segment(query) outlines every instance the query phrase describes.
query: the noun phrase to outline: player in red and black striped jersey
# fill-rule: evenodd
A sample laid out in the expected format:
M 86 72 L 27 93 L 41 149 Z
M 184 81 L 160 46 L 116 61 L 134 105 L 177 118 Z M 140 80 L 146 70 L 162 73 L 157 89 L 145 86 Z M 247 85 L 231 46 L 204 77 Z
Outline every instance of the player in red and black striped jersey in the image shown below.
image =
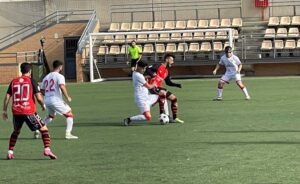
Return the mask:
M 20 67 L 22 76 L 16 78 L 12 80 L 10 84 L 4 99 L 2 116 L 3 120 L 8 120 L 7 110 L 10 99 L 12 99 L 12 109 L 14 130 L 11 135 L 9 142 L 9 149 L 7 157 L 10 160 L 14 158 L 14 154 L 13 152 L 14 148 L 22 127 L 24 121 L 32 131 L 38 130 L 41 132 L 44 145 L 44 155 L 49 157 L 52 159 L 57 159 L 50 149 L 50 136 L 47 128 L 44 123 L 36 112 L 35 97 L 41 106 L 44 111 L 46 109 L 40 89 L 38 85 L 34 80 L 30 78 L 31 74 L 31 65 L 28 63 L 22 63 Z
M 177 101 L 177 97 L 169 91 L 167 89 L 163 88 L 163 80 L 169 86 L 175 87 L 182 88 L 182 84 L 173 83 L 171 79 L 170 74 L 168 70 L 172 65 L 174 63 L 174 59 L 175 57 L 171 54 L 166 54 L 164 58 L 164 63 L 149 66 L 146 70 L 145 75 L 150 77 L 149 78 L 148 80 L 149 84 L 156 83 L 157 87 L 153 89 L 150 90 L 150 93 L 154 94 L 158 94 L 161 98 L 166 98 L 171 101 L 171 107 L 173 118 L 173 122 L 177 122 L 184 123 L 184 121 L 178 118 L 177 115 L 178 105 Z M 164 103 L 159 103 L 160 109 L 160 114 L 165 112 L 164 111 Z

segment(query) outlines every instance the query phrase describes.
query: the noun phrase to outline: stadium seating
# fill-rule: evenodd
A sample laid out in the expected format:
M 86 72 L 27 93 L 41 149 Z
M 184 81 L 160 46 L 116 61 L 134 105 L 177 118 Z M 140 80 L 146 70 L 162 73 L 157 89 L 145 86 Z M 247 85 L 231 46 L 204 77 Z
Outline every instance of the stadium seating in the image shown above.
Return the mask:
M 140 31 L 142 29 L 142 25 L 141 22 L 133 22 L 132 25 L 131 30 L 134 31 Z
M 103 41 L 103 43 L 113 43 L 114 42 L 114 38 L 113 35 L 105 35 Z
M 177 51 L 176 46 L 176 44 L 174 43 L 168 43 L 166 47 L 166 52 L 169 53 L 175 53 Z
M 166 20 L 164 29 L 166 30 L 170 30 L 175 29 L 175 21 L 167 21 Z
M 291 21 L 291 25 L 294 26 L 299 26 L 300 24 L 300 16 L 293 16 Z
M 165 53 L 165 45 L 163 44 L 157 44 L 156 43 L 155 48 L 156 53 L 161 54 Z
M 275 30 L 274 28 L 268 28 L 265 30 L 265 34 L 264 37 L 267 38 L 274 38 L 275 36 L 276 31 Z
M 215 32 L 205 32 L 205 37 L 204 38 L 208 40 L 216 39 L 215 38 Z
M 295 49 L 296 47 L 296 43 L 294 39 L 289 39 L 285 41 L 284 49 Z
M 104 55 L 108 54 L 108 46 L 102 46 L 104 45 L 100 46 L 98 51 L 97 55 Z
M 188 50 L 188 52 L 199 52 L 200 48 L 199 43 L 190 43 Z
M 169 41 L 170 39 L 170 34 L 168 33 L 162 33 L 161 35 L 160 33 L 159 40 L 160 41 L 164 42 L 165 41 Z
M 186 27 L 186 21 L 176 21 L 175 29 L 185 29 Z
M 298 37 L 299 35 L 299 29 L 296 27 L 290 27 L 288 33 L 288 37 Z
M 242 18 L 233 18 L 232 21 L 231 27 L 235 28 L 239 28 L 242 27 Z
M 121 26 L 120 31 L 127 31 L 131 30 L 131 23 L 121 23 Z
M 137 37 L 137 42 L 141 43 L 142 42 L 147 42 L 148 38 L 147 34 L 138 34 Z
M 203 40 L 204 38 L 204 32 L 195 32 L 194 35 L 193 39 L 194 38 L 196 40 Z
M 128 42 L 130 42 L 137 39 L 137 35 L 135 35 L 129 34 L 131 35 L 127 35 L 126 40 Z
M 288 17 L 281 17 L 280 20 L 280 24 L 278 25 L 283 26 L 289 26 L 290 24 L 290 17 L 286 16 Z
M 109 55 L 116 55 L 120 54 L 120 47 L 117 45 L 111 45 L 109 51 Z
M 181 39 L 181 33 L 172 33 L 171 36 L 171 40 L 178 41 L 182 40 Z
M 272 43 L 272 41 L 270 40 L 263 40 L 263 41 L 261 45 L 261 50 L 271 50 L 273 48 Z
M 143 22 L 142 26 L 142 30 L 145 31 L 154 29 L 153 28 L 153 23 L 151 22 Z
M 220 27 L 222 28 L 227 27 L 231 27 L 231 20 L 229 19 L 222 19 L 221 22 Z
M 287 29 L 285 28 L 278 28 L 276 35 L 276 38 L 286 38 L 287 36 Z
M 297 40 L 296 48 L 299 49 L 300 49 L 300 39 Z
M 219 22 L 219 19 L 211 19 L 209 23 L 209 28 L 219 28 L 220 25 L 219 24 L 220 20 Z
M 116 35 L 115 38 L 114 43 L 124 43 L 125 41 L 125 35 Z
M 185 40 L 192 40 L 193 38 L 193 34 L 190 32 L 186 32 L 182 34 L 182 39 Z
M 227 34 L 228 33 L 224 31 L 221 31 L 217 32 L 216 40 L 217 39 L 227 39 L 228 38 Z
M 198 24 L 198 28 L 203 29 L 204 27 L 204 29 L 208 28 L 208 20 L 199 20 Z
M 158 40 L 158 34 L 156 33 L 151 33 L 153 34 L 149 34 L 148 41 L 153 41 L 153 42 Z
M 209 42 L 202 42 L 201 44 L 200 51 L 204 52 L 208 52 L 212 51 L 211 43 Z
M 154 30 L 163 30 L 164 28 L 164 23 L 162 22 L 154 22 L 153 29 Z
M 213 50 L 217 52 L 219 52 L 223 51 L 223 46 L 222 42 L 218 42 L 220 41 L 216 42 L 213 42 Z
M 124 54 L 124 55 L 128 53 L 128 49 L 129 45 L 122 45 L 121 49 L 120 54 Z
M 283 40 L 275 40 L 275 41 L 274 45 L 275 49 L 283 49 L 284 47 L 284 45 Z
M 187 43 L 179 43 L 177 48 L 177 52 L 187 52 L 188 51 L 188 47 Z
M 110 27 L 108 31 L 113 32 L 119 31 L 120 27 L 119 23 L 112 23 L 111 22 Z
M 279 24 L 279 17 L 270 17 L 269 19 L 268 26 L 278 26 Z
M 197 28 L 198 24 L 197 26 L 197 20 L 189 20 L 188 19 L 186 28 L 189 29 L 193 29 Z
M 150 54 L 154 53 L 154 49 L 153 44 L 145 44 L 143 48 L 143 55 L 145 53 L 146 54 Z

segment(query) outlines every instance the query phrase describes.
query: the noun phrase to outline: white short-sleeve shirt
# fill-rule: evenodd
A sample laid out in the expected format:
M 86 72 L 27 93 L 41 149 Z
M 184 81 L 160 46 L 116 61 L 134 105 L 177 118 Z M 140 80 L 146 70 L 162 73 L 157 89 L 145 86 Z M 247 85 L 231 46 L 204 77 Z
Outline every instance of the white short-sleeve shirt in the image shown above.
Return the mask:
M 238 69 L 238 67 L 241 63 L 241 62 L 237 56 L 233 55 L 229 58 L 226 57 L 226 55 L 223 55 L 220 60 L 219 64 L 222 65 L 224 65 L 226 69 L 226 71 L 225 75 L 233 75 L 237 73 Z
M 132 79 L 133 79 L 134 93 L 135 101 L 137 102 L 146 101 L 148 98 L 148 93 L 149 95 L 148 89 L 143 85 L 146 84 L 146 80 L 144 76 L 141 73 L 137 72 L 133 72 Z
M 59 86 L 61 84 L 65 85 L 65 77 L 61 74 L 57 72 L 51 72 L 44 78 L 42 82 L 42 87 L 40 88 L 44 89 L 45 93 L 45 101 L 63 100 L 62 93 L 62 92 Z

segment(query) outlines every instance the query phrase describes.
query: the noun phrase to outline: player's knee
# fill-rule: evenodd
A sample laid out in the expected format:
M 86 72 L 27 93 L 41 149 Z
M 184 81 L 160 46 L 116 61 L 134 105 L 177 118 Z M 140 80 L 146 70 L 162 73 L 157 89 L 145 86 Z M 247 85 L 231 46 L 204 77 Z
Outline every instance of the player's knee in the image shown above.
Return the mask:
M 54 119 L 55 117 L 55 115 L 48 115 L 49 120 L 50 119 Z
M 74 118 L 74 116 L 72 112 L 71 111 L 65 114 L 63 115 L 67 118 Z
M 223 89 L 225 83 L 221 81 L 218 83 L 218 89 Z
M 41 131 L 47 131 L 48 130 L 47 126 L 44 126 L 39 129 Z
M 149 113 L 151 112 L 145 112 L 144 115 L 147 121 L 150 121 L 152 118 L 151 114 Z
M 236 82 L 237 84 L 240 88 L 241 89 L 245 88 L 245 85 L 244 84 L 240 82 Z

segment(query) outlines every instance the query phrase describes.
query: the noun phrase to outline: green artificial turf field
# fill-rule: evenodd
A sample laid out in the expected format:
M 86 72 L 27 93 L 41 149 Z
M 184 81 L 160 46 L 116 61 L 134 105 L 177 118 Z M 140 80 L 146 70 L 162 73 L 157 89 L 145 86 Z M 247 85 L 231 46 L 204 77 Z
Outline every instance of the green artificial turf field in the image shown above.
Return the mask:
M 126 81 L 78 84 L 68 84 L 69 92 L 73 100 L 71 104 L 75 117 L 73 134 L 79 136 L 79 140 L 64 140 L 65 122 L 64 117 L 57 117 L 49 127 L 52 140 L 52 151 L 57 154 L 59 160 L 50 160 L 42 155 L 43 150 L 41 139 L 32 139 L 32 134 L 25 125 L 15 148 L 15 159 L 10 161 L 5 160 L 8 144 L 8 139 L 12 130 L 11 113 L 9 122 L 0 121 L 0 183 L 21 183 L 86 184 L 90 183 L 109 184 L 231 184 L 241 183 L 243 184 L 300 183 L 300 77 L 284 77 L 282 78 L 243 78 L 252 99 L 246 102 L 241 91 L 233 82 L 224 89 L 224 100 L 220 102 L 212 101 L 216 94 L 217 79 L 195 80 L 184 80 L 176 81 L 183 84 L 183 89 L 169 88 L 179 99 L 179 116 L 187 123 L 162 125 L 158 122 L 158 105 L 152 111 L 153 121 L 127 127 L 121 126 L 123 118 L 139 113 L 133 101 L 133 89 L 131 81 Z M 1 103 L 8 86 L 0 86 Z M 46 112 L 40 112 L 40 116 L 45 116 Z

